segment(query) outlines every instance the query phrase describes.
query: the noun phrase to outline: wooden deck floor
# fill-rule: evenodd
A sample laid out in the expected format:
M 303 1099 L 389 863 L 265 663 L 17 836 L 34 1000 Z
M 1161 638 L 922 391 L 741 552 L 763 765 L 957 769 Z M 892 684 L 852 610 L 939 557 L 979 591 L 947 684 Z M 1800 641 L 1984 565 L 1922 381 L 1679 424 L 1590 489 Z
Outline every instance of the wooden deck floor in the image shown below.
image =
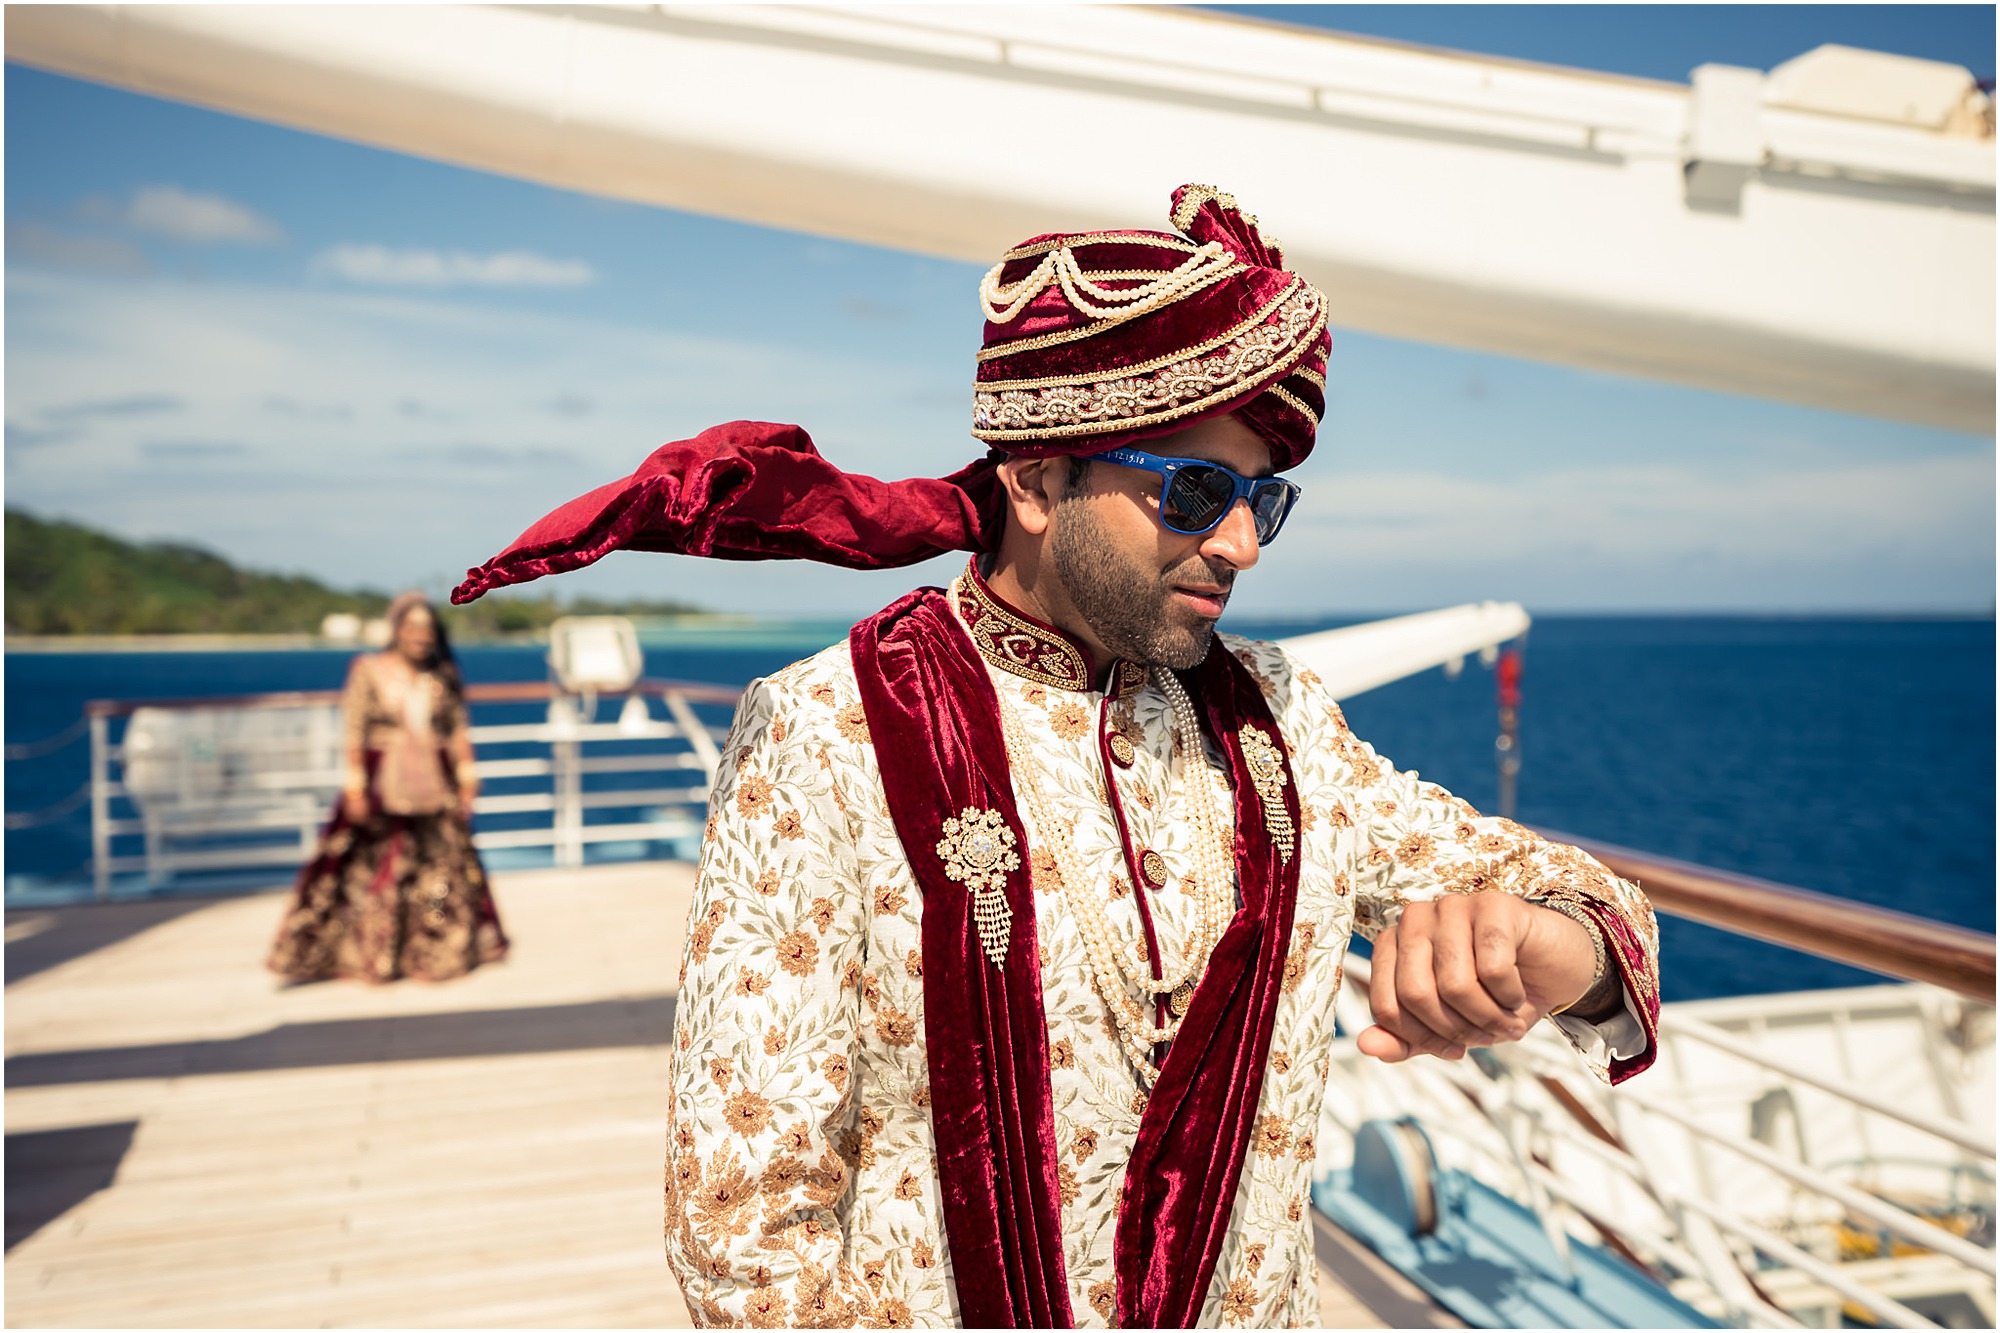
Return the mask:
M 691 867 L 657 864 L 501 876 L 495 888 L 516 947 L 508 962 L 447 985 L 281 987 L 259 965 L 281 907 L 275 894 L 200 903 L 111 905 L 7 914 L 5 1315 L 9 1326 L 688 1326 L 686 1311 L 662 1255 L 660 1210 L 666 1059 Z M 1322 1303 L 1332 1326 L 1432 1323 L 1412 1289 L 1337 1237 L 1322 1237 Z

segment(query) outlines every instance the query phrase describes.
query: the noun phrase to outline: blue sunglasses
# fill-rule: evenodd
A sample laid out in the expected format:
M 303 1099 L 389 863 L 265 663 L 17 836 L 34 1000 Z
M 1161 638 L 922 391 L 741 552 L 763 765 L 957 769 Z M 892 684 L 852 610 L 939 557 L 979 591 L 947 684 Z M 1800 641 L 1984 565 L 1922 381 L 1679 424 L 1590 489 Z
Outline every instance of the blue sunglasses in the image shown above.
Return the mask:
M 1158 511 L 1161 522 L 1171 531 L 1188 535 L 1205 534 L 1218 526 L 1239 500 L 1248 499 L 1259 546 L 1272 543 L 1302 492 L 1296 484 L 1276 477 L 1247 478 L 1220 464 L 1198 459 L 1160 457 L 1132 448 L 1119 448 L 1094 456 L 1115 464 L 1156 473 L 1164 478 Z

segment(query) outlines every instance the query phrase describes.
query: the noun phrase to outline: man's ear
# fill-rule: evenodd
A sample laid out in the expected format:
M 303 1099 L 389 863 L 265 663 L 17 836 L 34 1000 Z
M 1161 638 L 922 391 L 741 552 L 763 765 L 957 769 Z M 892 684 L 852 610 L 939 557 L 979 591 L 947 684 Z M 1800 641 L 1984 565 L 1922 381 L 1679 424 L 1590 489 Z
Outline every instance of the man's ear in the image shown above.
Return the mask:
M 1047 531 L 1054 507 L 1062 498 L 1067 479 L 1067 458 L 1060 456 L 1049 458 L 1026 458 L 1010 457 L 998 465 L 997 474 L 1005 489 L 1012 513 L 1024 531 L 1038 537 Z

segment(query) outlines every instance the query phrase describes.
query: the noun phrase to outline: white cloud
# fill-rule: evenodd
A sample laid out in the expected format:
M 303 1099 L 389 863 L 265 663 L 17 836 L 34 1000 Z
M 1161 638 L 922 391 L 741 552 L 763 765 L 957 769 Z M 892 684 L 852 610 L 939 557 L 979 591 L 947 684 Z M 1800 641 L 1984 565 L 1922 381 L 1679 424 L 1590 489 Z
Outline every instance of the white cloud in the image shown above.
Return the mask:
M 144 187 L 136 191 L 125 211 L 124 222 L 131 229 L 190 244 L 274 244 L 284 240 L 284 232 L 275 222 L 243 205 L 218 195 L 193 193 L 171 184 Z
M 911 359 L 858 332 L 836 348 L 808 351 L 634 324 L 474 305 L 439 294 L 328 289 L 302 292 L 164 279 L 143 283 L 26 268 L 8 274 L 8 502 L 124 534 L 196 540 L 259 568 L 302 569 L 335 584 L 390 587 L 459 577 L 559 503 L 628 472 L 656 445 L 735 418 L 801 422 L 839 466 L 880 477 L 944 474 L 979 454 L 966 432 L 961 368 L 950 355 Z M 1558 467 L 1504 480 L 1467 477 L 1415 448 L 1374 450 L 1408 465 L 1359 471 L 1332 458 L 1312 466 L 1303 508 L 1240 586 L 1234 612 L 1245 617 L 1413 609 L 1493 596 L 1548 609 L 1965 609 L 1989 606 L 1994 588 L 1994 463 L 1990 444 L 1916 455 L 1800 446 L 1729 460 Z M 666 596 L 747 611 L 864 614 L 919 583 L 949 580 L 959 560 L 869 575 L 791 562 L 734 563 L 622 554 L 550 586 L 567 594 Z M 593 405 L 587 416 L 548 410 L 566 399 Z M 187 442 L 242 443 L 242 452 L 188 449 Z
M 509 251 L 483 255 L 422 249 L 393 249 L 380 245 L 342 243 L 323 252 L 312 261 L 312 273 L 365 285 L 440 289 L 459 286 L 568 288 L 593 284 L 598 278 L 592 266 L 584 261 L 552 259 L 529 251 Z
M 1235 605 L 1251 616 L 1303 613 L 1331 605 L 1364 610 L 1412 609 L 1491 597 L 1552 609 L 1978 609 L 1991 603 L 1994 586 L 1994 462 L 1991 450 L 1888 461 L 1791 457 L 1782 465 L 1625 466 L 1563 469 L 1516 480 L 1485 481 L 1426 471 L 1362 472 L 1318 478 L 1280 540 L 1241 585 Z M 1310 604 L 1291 600 L 1303 589 L 1315 590 Z
M 258 568 L 304 570 L 336 585 L 394 587 L 436 577 L 455 580 L 557 504 L 628 472 L 659 444 L 735 418 L 807 422 L 828 454 L 852 469 L 887 476 L 948 472 L 979 452 L 965 435 L 963 409 L 899 411 L 923 379 L 895 358 L 806 351 L 612 322 L 459 304 L 444 296 L 335 290 L 277 291 L 224 282 L 135 284 L 24 269 L 9 274 L 8 503 L 131 536 L 193 539 Z M 860 592 L 835 590 L 840 574 L 770 564 L 728 574 L 705 562 L 681 595 L 714 606 L 788 605 L 795 592 L 810 605 L 865 608 L 898 595 L 879 575 Z M 79 402 L 138 400 L 166 383 L 183 402 L 167 431 L 158 417 L 75 412 Z M 616 592 L 668 594 L 673 562 L 637 558 L 609 561 Z M 159 439 L 242 442 L 243 452 L 195 459 L 162 453 Z M 557 417 L 546 406 L 570 394 L 595 405 L 588 417 Z M 28 448 L 58 425 L 76 433 Z
M 4 231 L 9 256 L 55 266 L 126 275 L 139 275 L 149 271 L 150 266 L 145 256 L 137 247 L 123 239 L 67 233 L 40 223 L 8 223 Z

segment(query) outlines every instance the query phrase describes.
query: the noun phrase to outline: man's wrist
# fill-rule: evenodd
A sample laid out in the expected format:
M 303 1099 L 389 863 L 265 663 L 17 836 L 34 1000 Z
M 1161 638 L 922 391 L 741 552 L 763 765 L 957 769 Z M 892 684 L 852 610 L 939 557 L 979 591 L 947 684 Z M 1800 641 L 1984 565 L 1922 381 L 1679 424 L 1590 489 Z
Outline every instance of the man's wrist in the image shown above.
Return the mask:
M 1550 1016 L 1564 1015 L 1586 1021 L 1596 1021 L 1615 1012 L 1622 995 L 1622 978 L 1617 968 L 1612 965 L 1602 927 L 1588 912 L 1576 904 L 1564 901 L 1534 900 L 1537 905 L 1562 915 L 1582 926 L 1592 942 L 1594 957 L 1591 981 L 1582 993 L 1565 1005 L 1550 1011 Z

